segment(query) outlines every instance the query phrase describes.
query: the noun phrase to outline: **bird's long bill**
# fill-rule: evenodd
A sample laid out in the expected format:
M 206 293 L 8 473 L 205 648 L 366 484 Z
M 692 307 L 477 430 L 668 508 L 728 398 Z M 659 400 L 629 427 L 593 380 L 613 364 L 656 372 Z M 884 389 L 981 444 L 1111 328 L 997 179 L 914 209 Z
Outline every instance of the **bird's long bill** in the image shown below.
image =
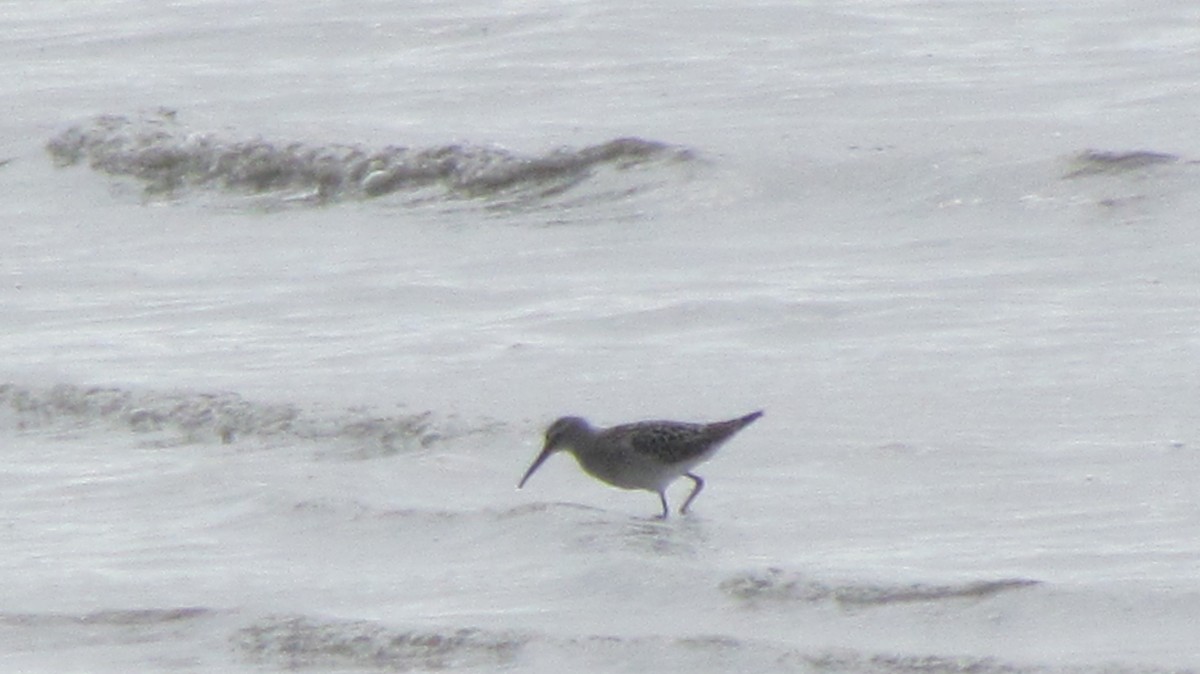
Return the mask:
M 550 455 L 554 453 L 554 448 L 550 447 L 546 447 L 535 459 L 518 484 L 518 488 L 522 488 L 525 483 L 530 477 L 547 459 Z

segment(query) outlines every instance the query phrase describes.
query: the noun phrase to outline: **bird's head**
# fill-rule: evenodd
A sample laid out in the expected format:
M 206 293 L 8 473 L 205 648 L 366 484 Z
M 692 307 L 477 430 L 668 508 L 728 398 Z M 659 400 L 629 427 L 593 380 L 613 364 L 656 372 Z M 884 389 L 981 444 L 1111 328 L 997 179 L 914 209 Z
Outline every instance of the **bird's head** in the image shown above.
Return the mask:
M 553 454 L 558 451 L 572 448 L 579 439 L 585 437 L 593 431 L 587 421 L 579 417 L 561 417 L 549 426 L 546 432 L 543 448 L 524 475 L 518 485 L 520 489 L 534 472 Z

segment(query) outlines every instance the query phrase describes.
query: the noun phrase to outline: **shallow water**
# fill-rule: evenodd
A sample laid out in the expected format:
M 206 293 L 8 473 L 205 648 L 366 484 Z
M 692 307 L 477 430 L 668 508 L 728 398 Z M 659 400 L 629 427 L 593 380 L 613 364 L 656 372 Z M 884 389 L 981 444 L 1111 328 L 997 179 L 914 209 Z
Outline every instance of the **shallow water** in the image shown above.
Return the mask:
M 1196 426 L 1199 266 L 1192 214 L 1196 212 L 1197 9 L 1183 2 L 1065 7 L 1026 3 L 626 4 L 363 3 L 350 15 L 316 2 L 232 4 L 214 0 L 148 8 L 118 2 L 8 5 L 0 51 L 15 67 L 0 74 L 13 113 L 0 120 L 0 208 L 11 234 L 0 249 L 0 431 L 7 458 L 0 479 L 8 553 L 0 564 L 0 663 L 9 671 L 529 670 L 533 671 L 1178 672 L 1200 669 Z M 657 497 L 596 484 L 560 455 L 515 490 L 551 419 L 578 413 L 603 426 L 644 418 L 720 420 L 764 407 L 767 414 L 698 470 L 708 482 L 691 515 L 656 522 Z

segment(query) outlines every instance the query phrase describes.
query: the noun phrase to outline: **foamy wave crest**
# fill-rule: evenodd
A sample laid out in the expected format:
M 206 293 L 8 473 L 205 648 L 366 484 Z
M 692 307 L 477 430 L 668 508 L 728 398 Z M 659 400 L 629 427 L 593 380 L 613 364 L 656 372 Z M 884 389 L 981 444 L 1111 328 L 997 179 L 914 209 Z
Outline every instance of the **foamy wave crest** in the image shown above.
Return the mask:
M 161 625 L 170 625 L 209 617 L 216 612 L 212 609 L 196 606 L 173 608 L 117 609 L 110 609 L 78 614 L 62 613 L 0 613 L 0 624 L 25 627 L 64 626 L 89 627 L 153 627 Z
M 721 590 L 734 598 L 750 602 L 771 601 L 785 601 L 807 603 L 832 602 L 845 607 L 863 607 L 905 603 L 986 598 L 1004 592 L 1039 585 L 1040 581 L 1018 578 L 974 581 L 957 584 L 901 584 L 897 585 L 855 584 L 836 585 L 809 579 L 800 574 L 788 573 L 776 568 L 740 574 L 723 581 L 720 586 Z
M 369 621 L 323 621 L 305 617 L 266 618 L 239 631 L 232 636 L 233 644 L 252 661 L 288 669 L 309 668 L 369 668 L 401 671 L 474 667 L 496 667 L 510 664 L 526 641 L 525 637 L 468 628 L 440 631 L 432 630 L 412 631 L 395 629 Z
M 215 609 L 195 606 L 165 608 L 111 608 L 78 613 L 66 612 L 0 612 L 0 641 L 24 645 L 17 651 L 7 651 L 6 656 L 22 651 L 43 653 L 49 662 L 55 662 L 55 656 L 65 652 L 87 652 L 88 656 L 80 656 L 80 662 L 103 663 L 115 653 L 161 654 L 170 657 L 190 649 L 191 643 L 214 630 L 225 633 L 218 625 L 227 614 Z M 27 671 L 19 665 L 4 667 L 6 671 Z
M 1194 670 L 1110 663 L 1097 667 L 1014 662 L 985 656 L 874 652 L 846 648 L 817 650 L 791 647 L 785 644 L 719 635 L 680 638 L 592 636 L 567 641 L 548 639 L 527 650 L 547 654 L 552 660 L 546 670 L 562 671 L 727 672 L 793 672 L 799 674 L 1005 674 L 1194 674 Z
M 264 404 L 248 401 L 233 393 L 188 393 L 134 392 L 115 388 L 86 387 L 64 384 L 42 389 L 11 384 L 0 384 L 0 422 L 22 430 L 70 422 L 104 422 L 152 437 L 159 444 L 215 441 L 227 444 L 244 437 L 346 440 L 357 448 L 353 453 L 355 458 L 365 458 L 430 445 L 440 440 L 473 432 L 480 429 L 435 428 L 431 413 L 383 417 L 358 412 L 322 418 L 303 414 L 296 406 Z
M 1126 151 L 1085 150 L 1071 158 L 1071 169 L 1064 177 L 1069 179 L 1089 176 L 1122 174 L 1157 166 L 1181 163 L 1195 164 L 1191 161 L 1185 162 L 1180 156 L 1173 154 L 1146 150 Z
M 542 633 L 458 628 L 408 630 L 365 620 L 331 620 L 302 616 L 267 617 L 232 634 L 233 649 L 255 664 L 291 670 L 339 670 L 370 671 L 535 669 L 549 671 L 599 671 L 696 672 L 711 671 L 876 674 L 1164 674 L 1194 674 L 1193 670 L 1110 663 L 1097 667 L 1015 662 L 984 656 L 873 652 L 846 648 L 809 650 L 771 642 L 716 634 L 677 637 L 596 635 L 565 636 Z
M 514 192 L 528 199 L 544 198 L 567 191 L 606 168 L 618 171 L 652 163 L 688 161 L 694 157 L 689 150 L 659 142 L 634 138 L 620 138 L 589 147 L 559 149 L 540 156 L 523 156 L 493 147 L 454 144 L 425 148 L 395 147 L 374 148 L 341 144 L 317 145 L 256 139 L 244 140 L 227 138 L 221 134 L 190 131 L 178 123 L 174 111 L 166 110 L 146 116 L 103 115 L 64 131 L 47 142 L 47 150 L 59 167 L 83 163 L 104 174 L 132 177 L 142 182 L 148 195 L 171 195 L 197 188 L 226 190 L 247 193 L 276 193 L 316 203 L 375 197 L 436 186 L 450 197 L 512 198 Z

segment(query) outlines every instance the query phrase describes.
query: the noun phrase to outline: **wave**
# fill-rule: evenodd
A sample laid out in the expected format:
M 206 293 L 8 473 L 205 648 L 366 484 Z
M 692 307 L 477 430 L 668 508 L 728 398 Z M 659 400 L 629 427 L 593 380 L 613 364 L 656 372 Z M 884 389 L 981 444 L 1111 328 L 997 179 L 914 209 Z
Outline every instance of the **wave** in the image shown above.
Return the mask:
M 777 567 L 764 570 L 739 574 L 721 582 L 720 589 L 731 597 L 752 603 L 764 601 L 814 603 L 831 602 L 844 607 L 866 607 L 917 602 L 982 599 L 1004 592 L 1041 585 L 1040 581 L 1020 578 L 972 581 L 956 584 L 926 584 L 920 583 L 892 585 L 866 584 L 859 583 L 836 585 L 809 579 L 800 574 L 786 573 Z
M 1150 167 L 1182 163 L 1195 164 L 1195 161 L 1185 161 L 1181 156 L 1169 153 L 1145 150 L 1125 151 L 1106 151 L 1090 149 L 1079 153 L 1070 159 L 1071 170 L 1062 177 L 1069 179 L 1100 175 L 1113 175 L 1129 173 Z
M 246 618 L 242 611 L 194 607 L 109 609 L 80 613 L 0 613 L 0 628 L 27 645 L 26 650 L 68 648 L 100 662 L 115 655 L 114 647 L 131 649 L 122 654 L 126 662 L 187 665 L 207 664 L 212 671 L 241 671 L 240 663 L 266 671 L 412 671 L 441 670 L 492 671 L 515 668 L 532 668 L 562 671 L 620 671 L 697 672 L 714 671 L 841 672 L 855 674 L 1197 674 L 1195 669 L 1132 663 L 1065 664 L 1058 661 L 1014 661 L 978 655 L 877 651 L 846 647 L 809 647 L 722 634 L 664 635 L 555 634 L 534 630 L 456 626 L 407 626 L 366 619 L 337 619 L 305 614 L 277 614 Z M 229 648 L 212 648 L 223 641 Z
M 185 607 L 130 609 L 109 609 L 77 614 L 65 613 L 0 613 L 0 624 L 19 627 L 102 626 L 124 627 L 135 626 L 152 626 L 185 622 L 209 617 L 215 613 L 213 609 L 196 606 Z
M 1058 197 L 1066 203 L 1095 205 L 1098 209 L 1086 211 L 1086 216 L 1099 224 L 1160 224 L 1171 220 L 1163 218 L 1162 208 L 1194 200 L 1194 168 L 1200 161 L 1172 153 L 1149 150 L 1101 150 L 1089 149 L 1070 156 L 1062 181 L 1062 191 Z
M 510 205 L 540 200 L 563 193 L 596 176 L 602 168 L 620 172 L 636 167 L 689 162 L 696 155 L 686 148 L 639 138 L 619 138 L 584 148 L 561 148 L 541 155 L 524 156 L 494 147 L 458 144 L 419 148 L 391 146 L 376 149 L 353 144 L 310 145 L 302 142 L 228 138 L 219 133 L 191 131 L 179 123 L 175 111 L 165 109 L 146 116 L 103 115 L 65 130 L 48 141 L 46 149 L 60 168 L 85 163 L 93 170 L 115 176 L 131 177 L 143 183 L 146 196 L 174 196 L 193 189 L 213 189 L 255 194 L 274 193 L 286 195 L 287 201 L 321 204 L 350 199 L 370 199 L 401 192 L 414 192 L 431 187 L 439 188 L 441 197 L 494 199 Z M 650 186 L 652 179 L 617 190 L 615 196 Z
M 512 664 L 517 652 L 529 639 L 525 636 L 467 628 L 444 630 L 399 630 L 368 621 L 325 621 L 303 616 L 267 618 L 237 631 L 232 638 L 235 647 L 255 662 L 280 666 L 290 669 L 315 667 L 324 668 L 365 667 L 404 671 L 412 669 L 443 669 L 465 667 L 492 667 Z
M 152 438 L 160 445 L 212 442 L 230 444 L 247 437 L 313 440 L 344 440 L 354 445 L 351 458 L 367 458 L 430 446 L 437 442 L 493 429 L 495 424 L 487 423 L 472 427 L 437 424 L 431 412 L 396 416 L 375 416 L 363 410 L 328 416 L 305 414 L 295 405 L 251 402 L 234 393 L 138 392 L 109 387 L 92 387 L 63 384 L 42 388 L 6 383 L 0 385 L 0 426 L 8 425 L 19 430 L 28 430 L 66 422 L 100 422 Z
M 414 669 L 473 670 L 534 666 L 561 671 L 648 671 L 671 672 L 723 671 L 827 672 L 875 674 L 1081 674 L 1096 672 L 1111 674 L 1194 674 L 1194 670 L 1110 663 L 1097 666 L 1015 662 L 984 656 L 873 652 L 849 648 L 804 648 L 768 641 L 715 634 L 684 636 L 555 635 L 534 631 L 499 630 L 464 627 L 408 629 L 365 620 L 335 620 L 304 616 L 269 616 L 236 631 L 230 639 L 236 651 L 255 665 L 288 669 L 333 669 L 406 671 Z
M 200 606 L 175 607 L 111 608 L 79 612 L 58 611 L 42 612 L 0 612 L 0 642 L 5 643 L 6 671 L 66 671 L 76 654 L 89 664 L 81 668 L 92 671 L 122 671 L 121 667 L 104 666 L 123 659 L 128 665 L 123 671 L 139 671 L 143 669 L 129 663 L 158 659 L 160 666 L 146 668 L 158 671 L 167 662 L 194 661 L 192 645 L 214 634 L 218 640 L 230 630 L 222 625 L 230 617 L 227 612 Z M 42 661 L 37 666 L 21 667 L 22 655 L 30 662 Z

